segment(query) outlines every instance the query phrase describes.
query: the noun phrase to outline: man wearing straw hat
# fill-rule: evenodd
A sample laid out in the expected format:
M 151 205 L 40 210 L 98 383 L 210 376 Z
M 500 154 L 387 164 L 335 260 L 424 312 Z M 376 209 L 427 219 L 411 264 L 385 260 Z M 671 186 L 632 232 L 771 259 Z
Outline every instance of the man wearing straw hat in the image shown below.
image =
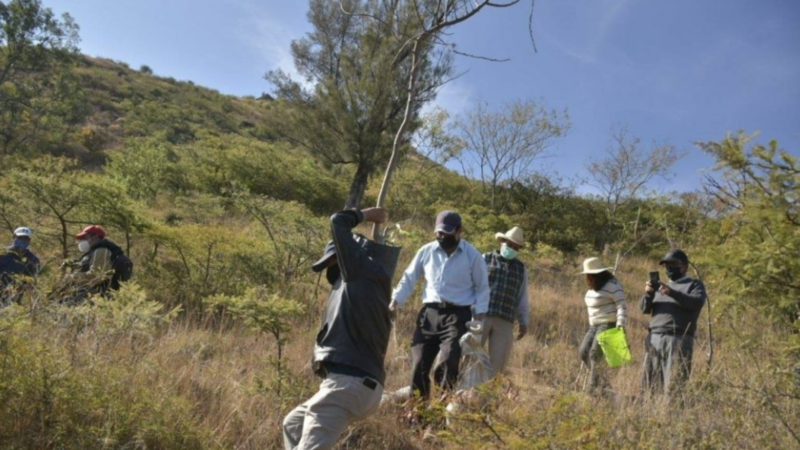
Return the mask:
M 490 360 L 494 376 L 503 372 L 507 364 L 514 341 L 513 325 L 515 318 L 519 323 L 518 340 L 525 336 L 527 331 L 529 307 L 528 298 L 528 275 L 526 267 L 517 257 L 519 252 L 524 246 L 523 231 L 518 227 L 514 227 L 505 233 L 497 233 L 495 237 L 501 244 L 500 249 L 483 255 L 487 265 L 490 290 L 490 300 L 482 337 L 484 346 L 488 340 Z
M 702 281 L 693 279 L 687 276 L 689 261 L 687 256 L 682 250 L 671 250 L 659 263 L 665 267 L 668 282 L 658 282 L 658 286 L 649 280 L 646 284 L 646 291 L 640 302 L 641 312 L 652 315 L 646 342 L 646 351 L 644 364 L 643 387 L 653 390 L 661 389 L 668 394 L 688 379 L 691 371 L 694 336 L 701 311 L 706 301 L 706 292 Z

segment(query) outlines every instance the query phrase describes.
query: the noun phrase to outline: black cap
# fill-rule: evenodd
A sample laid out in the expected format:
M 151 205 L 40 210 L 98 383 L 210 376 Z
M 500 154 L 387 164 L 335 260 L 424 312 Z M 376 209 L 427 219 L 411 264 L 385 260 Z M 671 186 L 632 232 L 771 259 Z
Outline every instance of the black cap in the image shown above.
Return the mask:
M 681 250 L 675 249 L 677 250 L 672 250 L 665 255 L 663 259 L 659 262 L 661 266 L 662 265 L 668 262 L 681 262 L 688 265 L 688 258 L 686 254 Z
M 437 232 L 441 231 L 447 234 L 452 234 L 456 232 L 458 228 L 462 227 L 461 217 L 459 214 L 453 211 L 446 210 L 442 212 L 437 216 L 436 223 L 435 231 Z
M 319 260 L 312 265 L 312 270 L 315 272 L 320 272 L 327 267 L 327 262 L 332 256 L 336 255 L 336 248 L 333 240 L 329 241 L 324 250 L 323 255 Z

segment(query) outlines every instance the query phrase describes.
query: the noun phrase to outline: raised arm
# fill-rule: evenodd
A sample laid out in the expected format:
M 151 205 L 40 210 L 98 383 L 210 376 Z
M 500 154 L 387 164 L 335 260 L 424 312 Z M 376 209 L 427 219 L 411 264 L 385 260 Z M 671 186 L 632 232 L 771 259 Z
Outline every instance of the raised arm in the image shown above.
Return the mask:
M 352 230 L 360 223 L 364 221 L 364 216 L 362 212 L 358 210 L 348 210 L 335 213 L 330 219 L 332 236 L 336 250 L 337 261 L 341 271 L 341 276 L 345 281 L 349 281 L 358 276 L 367 259 L 366 251 L 354 239 Z
M 366 251 L 362 247 L 354 238 L 352 230 L 360 223 L 366 221 L 374 223 L 382 223 L 386 221 L 387 215 L 385 208 L 369 208 L 362 210 L 349 210 L 338 212 L 331 217 L 331 227 L 333 240 L 336 250 L 337 260 L 344 280 L 349 281 L 358 276 L 369 261 Z
M 639 306 L 642 313 L 647 314 L 651 314 L 653 307 L 653 301 L 655 296 L 655 292 L 650 286 L 649 282 L 648 282 L 645 293 L 640 300 Z

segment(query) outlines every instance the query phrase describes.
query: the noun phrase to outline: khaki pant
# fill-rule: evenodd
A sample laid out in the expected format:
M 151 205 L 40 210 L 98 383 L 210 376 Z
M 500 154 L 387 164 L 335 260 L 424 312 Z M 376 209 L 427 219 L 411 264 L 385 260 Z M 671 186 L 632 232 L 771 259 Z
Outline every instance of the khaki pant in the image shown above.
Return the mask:
M 485 345 L 487 340 L 489 341 L 489 353 L 493 376 L 501 374 L 504 371 L 509 359 L 514 341 L 514 337 L 513 322 L 508 321 L 497 317 L 487 317 L 484 322 L 484 329 L 482 335 L 482 344 Z
M 284 444 L 286 450 L 331 449 L 348 426 L 375 413 L 378 409 L 384 388 L 378 383 L 374 390 L 364 384 L 364 378 L 335 374 L 328 374 L 321 384 L 318 392 L 307 401 L 297 407 L 286 416 L 283 422 Z

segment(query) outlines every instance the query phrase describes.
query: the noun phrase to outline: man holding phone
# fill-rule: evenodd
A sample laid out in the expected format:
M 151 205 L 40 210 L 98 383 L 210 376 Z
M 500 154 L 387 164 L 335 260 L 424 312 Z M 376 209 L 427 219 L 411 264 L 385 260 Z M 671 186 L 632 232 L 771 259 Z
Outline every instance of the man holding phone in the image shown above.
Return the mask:
M 706 293 L 703 283 L 687 276 L 689 261 L 687 256 L 682 250 L 671 250 L 659 263 L 664 266 L 669 282 L 658 281 L 658 273 L 651 273 L 650 279 L 646 284 L 646 291 L 640 302 L 641 312 L 651 315 L 648 335 L 645 342 L 646 350 L 642 383 L 644 389 L 655 391 L 662 390 L 668 395 L 688 379 L 691 371 L 694 337 L 700 313 L 706 301 Z

